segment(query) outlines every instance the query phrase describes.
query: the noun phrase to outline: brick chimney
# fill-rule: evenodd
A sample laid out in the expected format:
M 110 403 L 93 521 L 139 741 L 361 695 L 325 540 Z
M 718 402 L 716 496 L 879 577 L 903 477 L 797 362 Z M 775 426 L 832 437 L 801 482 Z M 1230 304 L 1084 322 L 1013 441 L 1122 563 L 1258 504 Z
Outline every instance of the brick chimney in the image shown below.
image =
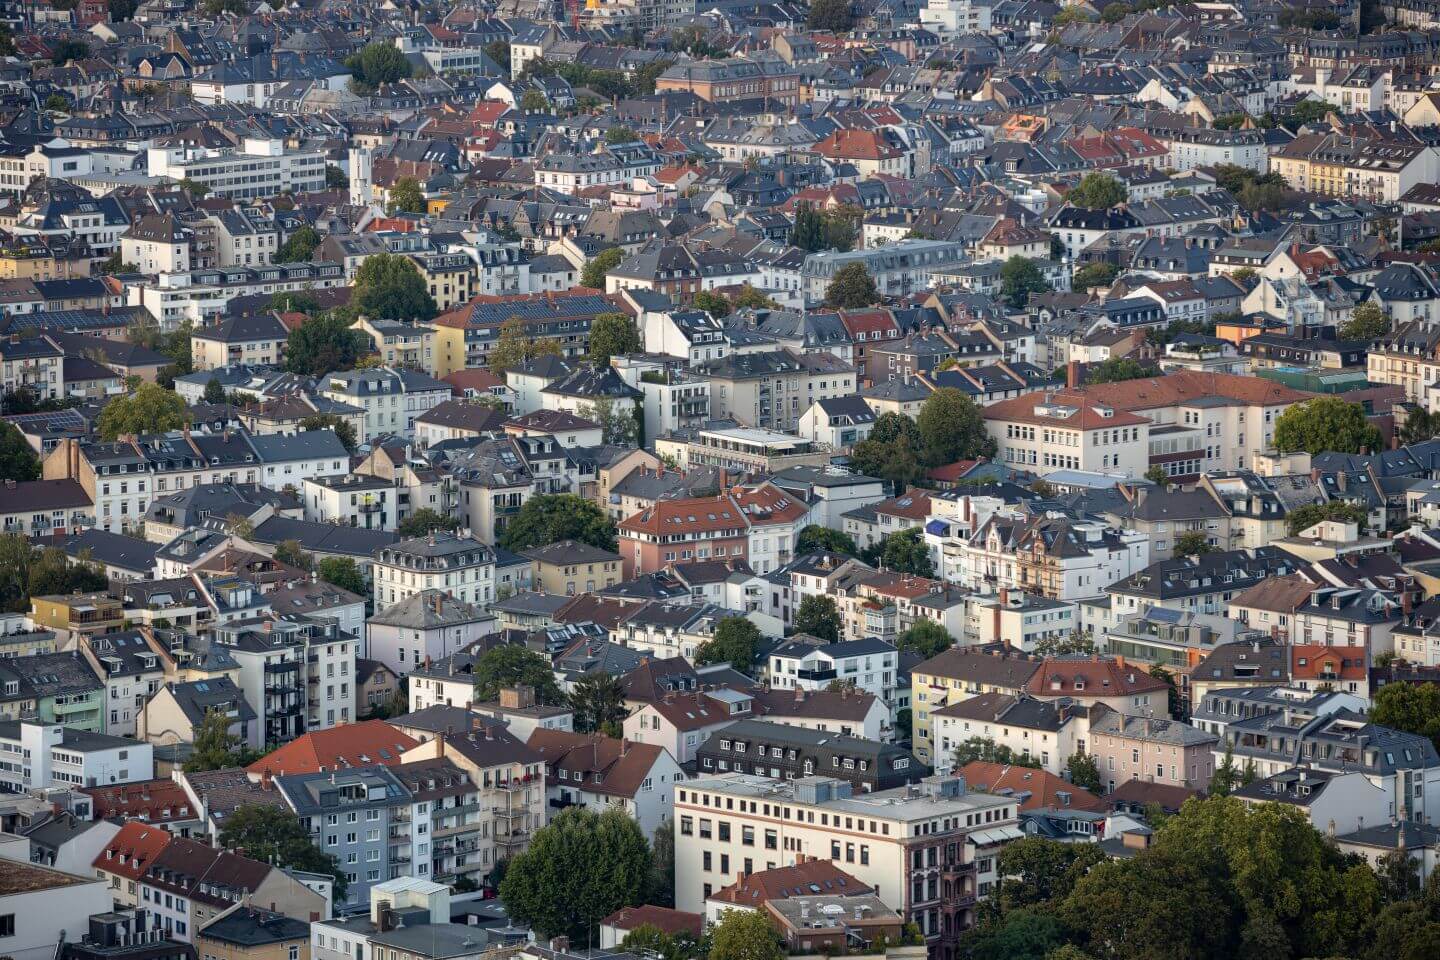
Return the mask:
M 1070 390 L 1078 389 L 1080 385 L 1079 380 L 1079 362 L 1075 360 L 1069 360 L 1066 366 L 1066 387 Z

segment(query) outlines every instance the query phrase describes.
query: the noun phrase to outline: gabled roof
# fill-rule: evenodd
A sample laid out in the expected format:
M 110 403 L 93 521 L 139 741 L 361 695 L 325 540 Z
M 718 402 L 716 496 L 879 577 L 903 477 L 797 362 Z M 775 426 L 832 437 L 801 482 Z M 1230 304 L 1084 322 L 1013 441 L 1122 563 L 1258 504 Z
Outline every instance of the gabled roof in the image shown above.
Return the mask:
M 372 765 L 392 766 L 401 763 L 401 754 L 419 744 L 382 720 L 370 720 L 307 733 L 257 760 L 246 769 L 253 773 L 268 772 L 275 776 L 300 774 Z

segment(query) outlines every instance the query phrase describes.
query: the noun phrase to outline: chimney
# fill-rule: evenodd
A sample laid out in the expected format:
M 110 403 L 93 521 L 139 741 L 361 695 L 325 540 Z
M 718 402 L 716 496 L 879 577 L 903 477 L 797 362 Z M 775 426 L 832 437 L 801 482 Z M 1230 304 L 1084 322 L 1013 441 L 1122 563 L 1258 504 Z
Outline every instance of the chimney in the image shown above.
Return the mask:
M 1073 391 L 1079 387 L 1079 362 L 1075 360 L 1069 360 L 1066 366 L 1066 388 Z

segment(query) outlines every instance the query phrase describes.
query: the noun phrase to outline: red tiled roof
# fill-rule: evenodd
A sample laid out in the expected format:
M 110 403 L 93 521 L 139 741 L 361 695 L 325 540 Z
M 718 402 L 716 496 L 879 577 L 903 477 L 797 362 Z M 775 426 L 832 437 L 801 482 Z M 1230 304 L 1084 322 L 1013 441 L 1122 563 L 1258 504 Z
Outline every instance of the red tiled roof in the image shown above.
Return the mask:
M 1092 793 L 1042 769 L 980 761 L 975 761 L 965 765 L 962 770 L 967 786 L 983 793 L 997 794 L 1006 791 L 1020 800 L 1020 810 L 1025 811 L 1039 808 L 1072 809 L 1106 813 L 1109 806 Z
M 703 933 L 703 915 L 654 905 L 643 905 L 634 907 L 625 907 L 603 919 L 600 924 L 621 930 L 630 931 L 642 925 L 652 926 L 669 935 L 687 933 L 698 942 Z
M 402 754 L 418 745 L 417 741 L 382 720 L 371 720 L 310 732 L 258 759 L 246 769 L 255 775 L 268 772 L 275 776 L 300 774 L 378 764 L 392 767 L 400 763 Z
M 1344 680 L 1364 680 L 1368 678 L 1367 651 L 1364 646 L 1337 646 L 1296 644 L 1289 647 L 1291 679 L 1330 680 L 1337 676 Z
M 83 791 L 91 796 L 96 819 L 134 819 L 156 824 L 195 819 L 197 814 L 184 790 L 175 781 L 162 779 L 104 787 L 91 788 Z
M 159 827 L 132 820 L 125 823 L 93 861 L 93 867 L 134 880 L 140 879 L 173 839 L 171 834 Z
M 1087 659 L 1073 658 L 1047 658 L 1035 672 L 1026 685 L 1026 692 L 1036 696 L 1053 696 L 1060 695 L 1088 697 L 1127 696 L 1133 694 L 1168 690 L 1168 684 L 1150 675 L 1138 666 L 1125 664 L 1123 660 L 1093 656 Z
M 658 536 L 671 536 L 739 529 L 742 533 L 747 527 L 745 516 L 735 501 L 728 494 L 712 497 L 662 500 L 620 523 L 620 532 L 646 533 Z
M 814 152 L 833 159 L 872 160 L 892 159 L 903 155 L 900 150 L 890 145 L 881 134 L 871 130 L 839 129 L 813 147 Z
M 831 861 L 816 859 L 758 872 L 747 876 L 742 874 L 736 882 L 713 893 L 709 899 L 752 907 L 756 907 L 769 900 L 784 899 L 794 896 L 815 896 L 814 886 L 820 887 L 820 895 L 858 895 L 874 892 L 867 884 L 842 870 Z

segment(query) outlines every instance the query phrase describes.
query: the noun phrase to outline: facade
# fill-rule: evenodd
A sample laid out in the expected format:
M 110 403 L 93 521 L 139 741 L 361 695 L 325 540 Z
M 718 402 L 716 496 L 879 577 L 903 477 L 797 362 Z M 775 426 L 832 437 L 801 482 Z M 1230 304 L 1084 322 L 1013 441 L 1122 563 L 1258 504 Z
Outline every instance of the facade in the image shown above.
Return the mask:
M 496 557 L 493 549 L 471 537 L 436 532 L 426 537 L 398 542 L 377 551 L 372 566 L 375 603 L 390 607 L 426 590 L 442 590 L 462 603 L 489 604 L 494 598 Z

